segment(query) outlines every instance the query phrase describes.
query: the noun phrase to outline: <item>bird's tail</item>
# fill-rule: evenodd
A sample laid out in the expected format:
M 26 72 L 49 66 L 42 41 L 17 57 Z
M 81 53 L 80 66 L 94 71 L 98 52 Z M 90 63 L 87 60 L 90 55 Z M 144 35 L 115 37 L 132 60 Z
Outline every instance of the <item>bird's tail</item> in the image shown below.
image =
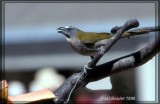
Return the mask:
M 159 31 L 160 31 L 160 26 L 156 26 L 158 27 L 150 27 L 140 28 L 134 29 L 124 32 L 124 34 L 122 34 L 122 38 L 129 37 L 136 35 L 146 34 L 150 32 Z

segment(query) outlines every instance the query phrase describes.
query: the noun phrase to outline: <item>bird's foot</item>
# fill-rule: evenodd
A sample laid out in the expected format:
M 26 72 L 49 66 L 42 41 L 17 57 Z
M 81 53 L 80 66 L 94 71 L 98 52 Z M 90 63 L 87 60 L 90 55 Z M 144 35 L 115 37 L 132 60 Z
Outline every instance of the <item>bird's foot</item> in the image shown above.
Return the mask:
M 87 65 L 92 61 L 88 61 L 86 65 L 85 63 L 84 69 L 83 69 L 85 74 L 86 74 L 93 68 L 91 68 Z
M 104 47 L 100 47 L 100 54 L 103 56 L 105 53 Z
M 94 56 L 90 56 L 92 60 L 94 57 Z

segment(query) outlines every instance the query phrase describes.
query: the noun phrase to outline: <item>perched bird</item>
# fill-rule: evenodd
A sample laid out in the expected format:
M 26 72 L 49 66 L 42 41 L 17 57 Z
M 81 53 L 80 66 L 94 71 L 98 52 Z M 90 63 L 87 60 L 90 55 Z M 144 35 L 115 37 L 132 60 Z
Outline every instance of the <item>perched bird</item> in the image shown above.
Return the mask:
M 102 33 L 90 32 L 86 32 L 79 29 L 75 27 L 71 26 L 67 26 L 65 27 L 61 27 L 57 28 L 58 32 L 59 33 L 63 34 L 66 38 L 67 42 L 69 43 L 73 50 L 82 55 L 88 56 L 92 56 L 90 57 L 93 58 L 101 48 L 103 46 L 114 37 L 114 34 L 110 33 Z M 133 33 L 125 32 L 122 36 L 122 38 L 127 37 L 128 37 Z M 145 33 L 147 32 L 143 32 L 143 34 Z

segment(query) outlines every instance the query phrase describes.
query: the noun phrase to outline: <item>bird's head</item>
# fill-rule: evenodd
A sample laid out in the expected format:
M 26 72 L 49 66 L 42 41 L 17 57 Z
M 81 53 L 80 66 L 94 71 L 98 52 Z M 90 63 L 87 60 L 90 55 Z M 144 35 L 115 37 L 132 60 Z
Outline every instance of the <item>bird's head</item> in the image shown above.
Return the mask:
M 78 29 L 72 26 L 68 26 L 64 27 L 61 27 L 57 28 L 58 32 L 59 33 L 60 33 L 66 36 L 66 38 L 71 38 L 71 37 L 76 35 L 78 30 Z

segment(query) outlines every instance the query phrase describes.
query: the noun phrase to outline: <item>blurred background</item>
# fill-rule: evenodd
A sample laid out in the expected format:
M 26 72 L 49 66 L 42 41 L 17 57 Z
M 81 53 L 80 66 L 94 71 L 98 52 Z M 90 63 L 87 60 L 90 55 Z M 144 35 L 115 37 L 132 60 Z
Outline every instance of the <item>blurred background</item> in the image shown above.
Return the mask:
M 4 36 L 5 38 L 5 77 L 9 84 L 9 95 L 16 95 L 41 89 L 45 88 L 49 88 L 55 91 L 63 82 L 67 78 L 75 72 L 78 72 L 82 70 L 85 63 L 90 60 L 90 57 L 82 56 L 74 52 L 67 43 L 63 35 L 59 34 L 56 29 L 61 26 L 74 26 L 85 31 L 100 32 L 110 32 L 111 28 L 117 25 L 120 26 L 124 24 L 128 19 L 136 18 L 140 23 L 140 27 L 147 27 L 156 25 L 156 7 L 155 3 L 127 3 L 123 2 L 117 3 L 106 2 L 100 3 L 92 3 L 88 2 L 84 3 L 60 3 L 56 2 L 48 3 L 50 2 L 42 3 L 15 3 L 17 2 L 12 3 L 6 2 L 8 3 L 4 3 L 5 32 Z M 146 63 L 135 70 L 131 70 L 115 74 L 111 76 L 98 81 L 87 84 L 86 88 L 84 88 L 79 91 L 72 96 L 72 100 L 77 101 L 104 101 L 107 99 L 99 98 L 97 97 L 104 96 L 130 96 L 140 102 L 147 102 L 145 101 L 155 102 L 156 100 L 156 71 L 155 58 Z M 103 63 L 128 54 L 137 51 L 148 43 L 153 39 L 155 39 L 155 33 L 152 33 L 141 36 L 137 36 L 133 37 L 119 40 L 104 57 L 100 60 L 99 64 Z

